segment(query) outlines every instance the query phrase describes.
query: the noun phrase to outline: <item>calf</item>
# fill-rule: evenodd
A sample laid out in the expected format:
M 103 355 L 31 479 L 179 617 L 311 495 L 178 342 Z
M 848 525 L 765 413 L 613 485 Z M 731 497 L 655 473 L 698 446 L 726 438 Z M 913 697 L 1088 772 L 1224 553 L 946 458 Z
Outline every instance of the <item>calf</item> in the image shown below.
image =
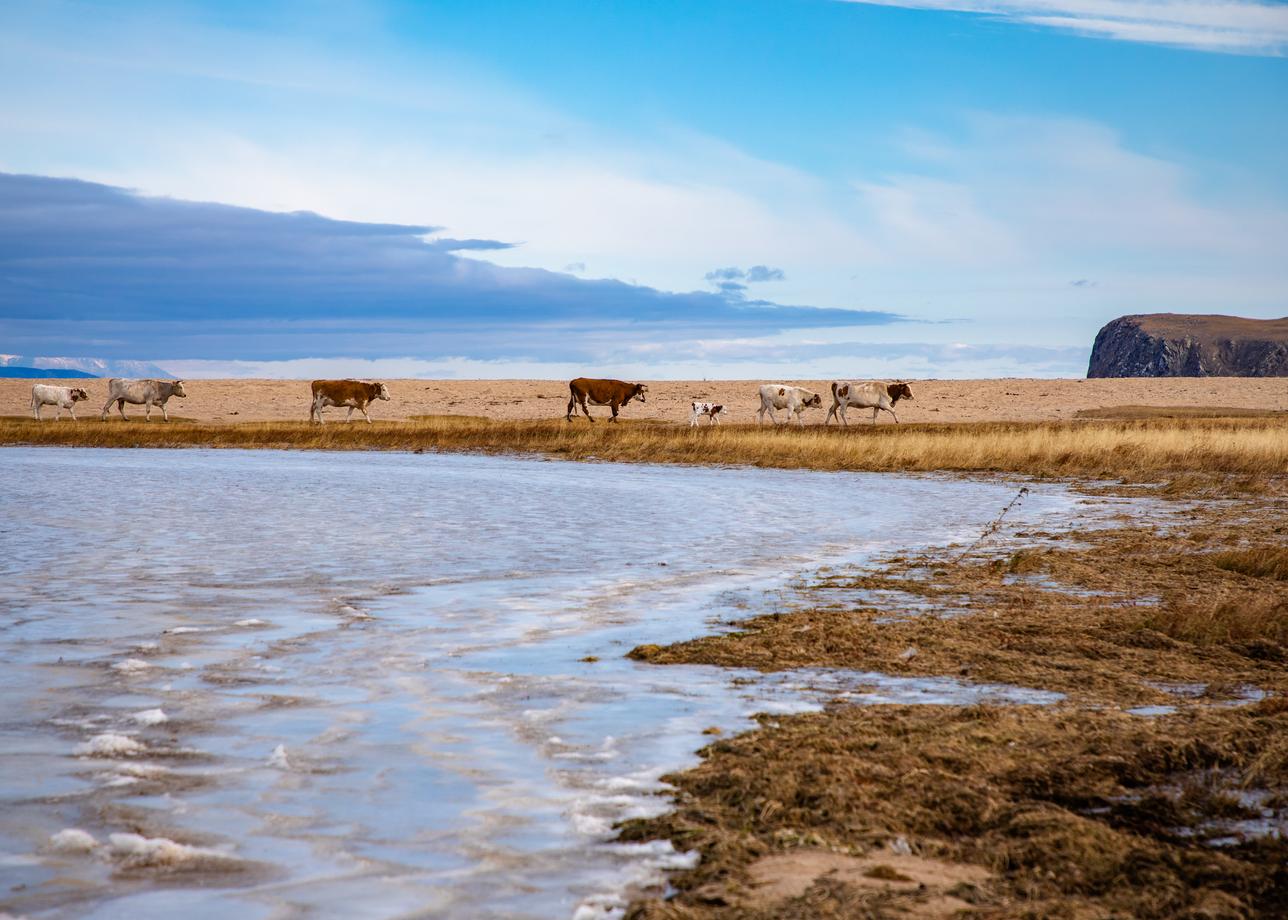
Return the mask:
M 88 399 L 88 395 L 85 389 L 78 387 L 67 387 L 42 384 L 32 385 L 31 404 L 33 415 L 36 420 L 41 420 L 41 408 L 46 405 L 54 405 L 56 409 L 56 419 L 61 421 L 61 409 L 67 409 L 73 421 L 76 420 L 74 404 L 79 401 L 84 401 Z
M 640 383 L 628 383 L 613 379 L 577 378 L 569 382 L 570 398 L 567 407 L 566 420 L 571 421 L 578 403 L 589 422 L 594 422 L 587 408 L 587 403 L 598 406 L 608 405 L 612 411 L 609 421 L 617 421 L 619 408 L 625 405 L 632 399 L 636 398 L 642 403 L 646 402 L 645 394 L 648 386 Z
M 873 408 L 872 421 L 875 425 L 879 411 L 889 411 L 897 425 L 898 419 L 893 407 L 901 399 L 914 399 L 909 384 L 902 382 L 887 383 L 879 381 L 857 383 L 846 381 L 834 381 L 831 386 L 833 397 L 833 404 L 824 423 L 830 422 L 833 416 L 837 417 L 841 423 L 848 426 L 846 415 L 846 407 Z
M 719 424 L 719 416 L 724 413 L 725 406 L 708 402 L 695 402 L 691 403 L 692 412 L 690 424 L 692 428 L 698 425 L 700 419 L 705 416 L 710 419 L 711 424 Z
M 780 384 L 767 384 L 759 387 L 760 408 L 757 412 L 757 424 L 763 423 L 764 414 L 768 413 L 772 422 L 776 423 L 775 410 L 788 409 L 788 423 L 794 417 L 798 425 L 803 426 L 802 415 L 805 409 L 811 407 L 822 408 L 822 396 L 799 387 Z
M 111 405 L 115 403 L 122 418 L 127 419 L 123 408 L 126 403 L 146 406 L 145 421 L 150 421 L 151 408 L 155 405 L 159 405 L 162 411 L 164 420 L 168 422 L 166 403 L 171 397 L 186 398 L 182 380 L 165 381 L 154 379 L 131 380 L 113 378 L 108 381 L 109 398 L 101 413 L 101 420 L 106 421 Z
M 346 379 L 344 380 L 315 380 L 311 382 L 312 401 L 310 415 L 310 420 L 323 424 L 321 409 L 328 406 L 337 407 L 348 407 L 348 412 L 345 421 L 350 422 L 355 408 L 360 410 L 368 423 L 372 421 L 367 410 L 368 405 L 376 399 L 387 400 L 391 398 L 386 385 L 379 382 Z

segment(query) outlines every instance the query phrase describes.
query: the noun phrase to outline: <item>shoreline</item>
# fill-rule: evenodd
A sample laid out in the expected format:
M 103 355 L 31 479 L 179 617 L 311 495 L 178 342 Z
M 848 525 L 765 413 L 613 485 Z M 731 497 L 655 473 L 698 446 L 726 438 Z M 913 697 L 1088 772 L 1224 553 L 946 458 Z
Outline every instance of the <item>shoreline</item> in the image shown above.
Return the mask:
M 1063 692 L 1066 699 L 1049 706 L 832 705 L 818 714 L 761 716 L 759 729 L 709 744 L 698 767 L 664 778 L 676 787 L 674 811 L 660 817 L 622 824 L 621 839 L 632 842 L 661 839 L 702 856 L 696 867 L 671 874 L 674 897 L 638 900 L 627 914 L 632 920 L 876 916 L 950 917 L 963 910 L 1001 917 L 1120 915 L 1164 918 L 1197 911 L 1214 916 L 1262 915 L 1288 895 L 1282 870 L 1288 851 L 1288 548 L 1284 547 L 1288 478 L 1281 475 L 1251 494 L 1224 492 L 1225 501 L 1165 506 L 1162 520 L 1059 534 L 1019 532 L 968 551 L 948 546 L 886 558 L 863 570 L 817 573 L 805 591 L 814 603 L 726 624 L 731 629 L 667 646 L 640 646 L 629 654 L 638 661 L 774 671 L 814 666 L 1006 684 Z

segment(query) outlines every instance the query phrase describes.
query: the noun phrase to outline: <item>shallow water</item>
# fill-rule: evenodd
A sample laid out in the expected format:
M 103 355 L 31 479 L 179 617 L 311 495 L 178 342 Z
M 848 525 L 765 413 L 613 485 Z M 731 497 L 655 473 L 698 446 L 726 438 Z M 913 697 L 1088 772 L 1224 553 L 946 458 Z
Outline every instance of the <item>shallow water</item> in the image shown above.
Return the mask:
M 613 845 L 612 822 L 665 809 L 661 774 L 693 762 L 708 727 L 737 732 L 754 712 L 795 712 L 837 697 L 859 702 L 1050 702 L 1054 693 L 818 670 L 766 675 L 709 668 L 649 666 L 622 657 L 635 644 L 683 639 L 791 599 L 793 583 L 824 564 L 842 565 L 918 545 L 973 539 L 1016 491 L 1005 483 L 885 475 L 549 462 L 537 459 L 382 453 L 43 450 L 5 449 L 0 500 L 0 684 L 6 704 L 0 727 L 0 909 L 35 917 L 393 917 L 611 917 L 633 890 L 660 883 L 660 869 L 692 859 L 663 845 Z M 1008 524 L 1064 528 L 1105 512 L 1054 486 L 1041 486 L 1008 519 Z M 89 838 L 51 836 L 72 827 Z

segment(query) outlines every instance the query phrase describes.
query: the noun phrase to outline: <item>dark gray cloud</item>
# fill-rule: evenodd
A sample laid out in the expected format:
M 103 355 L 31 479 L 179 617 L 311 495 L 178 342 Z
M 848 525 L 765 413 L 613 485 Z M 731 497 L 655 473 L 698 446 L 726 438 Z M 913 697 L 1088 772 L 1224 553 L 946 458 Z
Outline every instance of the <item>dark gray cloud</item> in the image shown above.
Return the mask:
M 453 253 L 509 247 L 495 240 L 425 239 L 443 227 L 334 220 L 308 212 L 283 214 L 225 205 L 139 196 L 123 189 L 75 180 L 0 174 L 0 336 L 9 350 L 41 354 L 92 354 L 110 358 L 248 358 L 412 355 L 593 360 L 605 342 L 628 340 L 669 344 L 707 335 L 752 335 L 792 328 L 892 323 L 902 318 L 888 312 L 821 309 L 734 298 L 719 292 L 670 293 L 614 280 L 587 280 L 545 270 L 502 267 Z

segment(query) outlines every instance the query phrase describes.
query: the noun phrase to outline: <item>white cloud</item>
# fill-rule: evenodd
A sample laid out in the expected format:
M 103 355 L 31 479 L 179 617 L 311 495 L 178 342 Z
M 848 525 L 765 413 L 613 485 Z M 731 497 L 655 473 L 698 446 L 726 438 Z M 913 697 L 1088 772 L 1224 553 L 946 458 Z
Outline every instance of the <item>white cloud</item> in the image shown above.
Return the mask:
M 851 3 L 984 14 L 1018 22 L 1080 33 L 1091 37 L 1169 45 L 1205 51 L 1273 55 L 1280 55 L 1288 45 L 1288 5 L 1250 0 L 844 0 Z

